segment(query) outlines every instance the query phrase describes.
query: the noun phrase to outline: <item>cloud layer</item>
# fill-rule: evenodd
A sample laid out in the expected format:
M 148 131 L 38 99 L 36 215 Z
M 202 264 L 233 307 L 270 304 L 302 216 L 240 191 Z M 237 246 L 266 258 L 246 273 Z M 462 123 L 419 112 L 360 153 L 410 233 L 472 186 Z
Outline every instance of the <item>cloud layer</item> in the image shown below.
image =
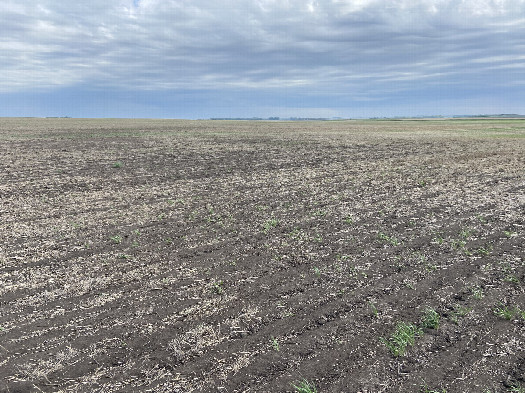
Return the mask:
M 514 89 L 525 84 L 525 0 L 253 0 L 227 0 L 220 2 L 213 0 L 97 0 L 73 2 L 54 0 L 21 1 L 5 0 L 0 5 L 0 51 L 2 55 L 0 66 L 0 92 L 7 93 L 85 86 L 92 89 L 145 91 L 188 90 L 274 91 L 277 95 L 290 93 L 323 97 L 341 97 L 361 102 L 380 100 L 403 91 L 426 96 L 432 88 L 438 93 L 463 91 L 473 95 L 481 89 Z

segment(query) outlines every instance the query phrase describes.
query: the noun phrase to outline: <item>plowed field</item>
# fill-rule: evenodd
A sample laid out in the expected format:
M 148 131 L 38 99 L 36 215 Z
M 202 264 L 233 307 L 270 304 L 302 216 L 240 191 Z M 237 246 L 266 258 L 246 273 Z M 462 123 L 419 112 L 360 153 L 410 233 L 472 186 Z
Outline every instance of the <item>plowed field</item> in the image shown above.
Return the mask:
M 0 119 L 0 392 L 348 392 L 483 392 L 525 392 L 525 121 L 508 120 L 285 122 L 39 119 Z

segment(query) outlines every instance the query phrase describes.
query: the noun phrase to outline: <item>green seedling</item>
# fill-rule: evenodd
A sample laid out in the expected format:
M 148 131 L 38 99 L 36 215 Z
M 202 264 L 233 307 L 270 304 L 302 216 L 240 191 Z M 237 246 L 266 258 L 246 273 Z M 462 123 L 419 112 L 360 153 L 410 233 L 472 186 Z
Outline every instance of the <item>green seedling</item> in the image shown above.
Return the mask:
M 305 378 L 301 381 L 295 382 L 291 384 L 294 389 L 295 389 L 296 393 L 317 393 L 317 390 L 314 384 L 309 382 Z
M 293 239 L 297 239 L 300 235 L 301 234 L 301 230 L 298 228 L 294 228 L 288 235 L 289 237 Z
M 449 318 L 453 323 L 458 324 L 459 322 L 459 317 L 463 317 L 467 315 L 467 314 L 472 310 L 468 308 L 463 306 L 457 306 L 454 311 L 450 314 Z
M 451 244 L 453 249 L 464 249 L 466 245 L 466 241 L 462 240 L 453 239 Z
M 391 237 L 381 232 L 379 233 L 378 234 L 378 239 L 382 241 L 390 244 L 393 246 L 397 246 L 401 243 L 394 237 Z
M 471 229 L 467 228 L 465 229 L 464 229 L 460 232 L 460 236 L 465 239 L 469 238 L 472 235 L 473 231 Z
M 472 297 L 477 300 L 481 300 L 484 296 L 483 289 L 480 287 L 475 287 L 471 288 Z
M 71 226 L 75 229 L 77 229 L 81 228 L 82 225 L 79 223 L 75 222 L 71 222 Z
M 520 282 L 519 278 L 516 275 L 512 274 L 507 274 L 504 278 L 503 280 L 506 282 L 514 284 L 519 284 Z
M 500 304 L 499 306 L 495 307 L 494 311 L 493 311 L 495 315 L 499 317 L 507 320 L 511 320 L 517 312 L 517 310 L 515 309 L 511 309 L 510 307 Z
M 316 211 L 315 211 L 313 215 L 319 217 L 323 217 L 327 214 L 326 211 L 320 209 Z
M 511 238 L 517 236 L 517 232 L 505 230 L 504 233 L 507 238 Z
M 429 388 L 428 386 L 424 381 L 424 383 L 421 387 L 421 392 L 424 393 L 445 393 L 448 391 L 445 389 L 437 390 Z
M 277 338 L 273 337 L 272 337 L 270 341 L 272 348 L 276 351 L 280 351 L 280 346 L 278 341 Z
M 350 216 L 346 216 L 348 217 L 345 217 L 343 221 L 347 224 L 349 225 L 353 224 L 354 221 L 352 217 Z
M 110 238 L 110 239 L 113 243 L 118 244 L 120 244 L 122 241 L 122 237 L 118 235 L 115 236 L 111 237 Z
M 277 219 L 272 218 L 272 219 L 267 220 L 263 225 L 265 234 L 268 234 L 269 231 L 277 226 L 279 222 Z
M 488 221 L 485 217 L 481 215 L 477 215 L 476 217 L 480 222 L 484 224 L 488 222 Z
M 124 164 L 120 161 L 117 161 L 113 163 L 113 168 L 121 168 L 123 165 Z
M 414 283 L 406 279 L 404 280 L 403 281 L 403 285 L 407 288 L 413 290 L 415 290 L 416 289 Z
M 376 306 L 371 302 L 368 303 L 374 317 L 377 317 L 378 315 L 378 310 Z
M 487 256 L 492 250 L 492 246 L 490 245 L 482 247 L 481 247 L 476 250 L 476 254 L 480 256 Z
M 421 323 L 424 328 L 435 329 L 439 328 L 440 319 L 440 315 L 433 309 L 429 307 L 425 309 L 424 313 L 421 320 Z
M 224 293 L 224 289 L 223 287 L 224 283 L 221 279 L 220 281 L 215 282 L 212 284 L 212 288 L 213 292 L 219 295 L 223 294 Z
M 415 325 L 411 323 L 399 322 L 396 327 L 395 331 L 392 334 L 389 339 L 382 338 L 380 339 L 387 347 L 394 356 L 403 356 L 405 353 L 408 347 L 414 345 L 415 339 L 423 334 L 423 331 Z
M 442 245 L 444 243 L 444 239 L 441 235 L 437 235 L 433 238 L 433 242 L 438 243 L 436 244 Z
M 509 391 L 515 393 L 525 393 L 525 387 L 522 387 L 520 383 L 516 383 L 512 385 Z

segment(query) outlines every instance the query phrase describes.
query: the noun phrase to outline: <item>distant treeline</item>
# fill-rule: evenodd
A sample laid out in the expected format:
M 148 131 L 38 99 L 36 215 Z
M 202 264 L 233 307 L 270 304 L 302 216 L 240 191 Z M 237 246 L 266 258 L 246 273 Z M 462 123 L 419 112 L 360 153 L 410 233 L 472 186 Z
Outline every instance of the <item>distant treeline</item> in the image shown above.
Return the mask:
M 332 118 L 334 119 L 325 118 L 293 117 L 288 118 L 272 117 L 265 118 L 259 117 L 244 118 L 236 117 L 227 117 L 225 118 L 210 118 L 210 120 L 275 120 L 296 121 L 325 121 L 329 120 L 340 119 L 341 118 Z
M 525 118 L 525 115 L 513 114 L 495 114 L 493 115 L 468 115 L 460 116 L 462 115 L 452 116 L 455 118 Z

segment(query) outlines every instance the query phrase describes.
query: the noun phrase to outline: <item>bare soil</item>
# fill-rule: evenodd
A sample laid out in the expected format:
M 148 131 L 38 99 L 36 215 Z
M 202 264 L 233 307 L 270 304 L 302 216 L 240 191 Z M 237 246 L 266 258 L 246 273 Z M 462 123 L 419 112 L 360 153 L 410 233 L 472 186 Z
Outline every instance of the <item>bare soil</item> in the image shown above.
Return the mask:
M 0 392 L 293 392 L 299 381 L 308 381 L 320 392 L 525 392 L 525 121 L 509 120 L 284 122 L 39 119 L 0 119 Z M 404 354 L 396 355 L 387 347 L 400 321 L 422 330 Z M 440 317 L 437 328 L 426 327 L 422 319 L 430 308 Z

